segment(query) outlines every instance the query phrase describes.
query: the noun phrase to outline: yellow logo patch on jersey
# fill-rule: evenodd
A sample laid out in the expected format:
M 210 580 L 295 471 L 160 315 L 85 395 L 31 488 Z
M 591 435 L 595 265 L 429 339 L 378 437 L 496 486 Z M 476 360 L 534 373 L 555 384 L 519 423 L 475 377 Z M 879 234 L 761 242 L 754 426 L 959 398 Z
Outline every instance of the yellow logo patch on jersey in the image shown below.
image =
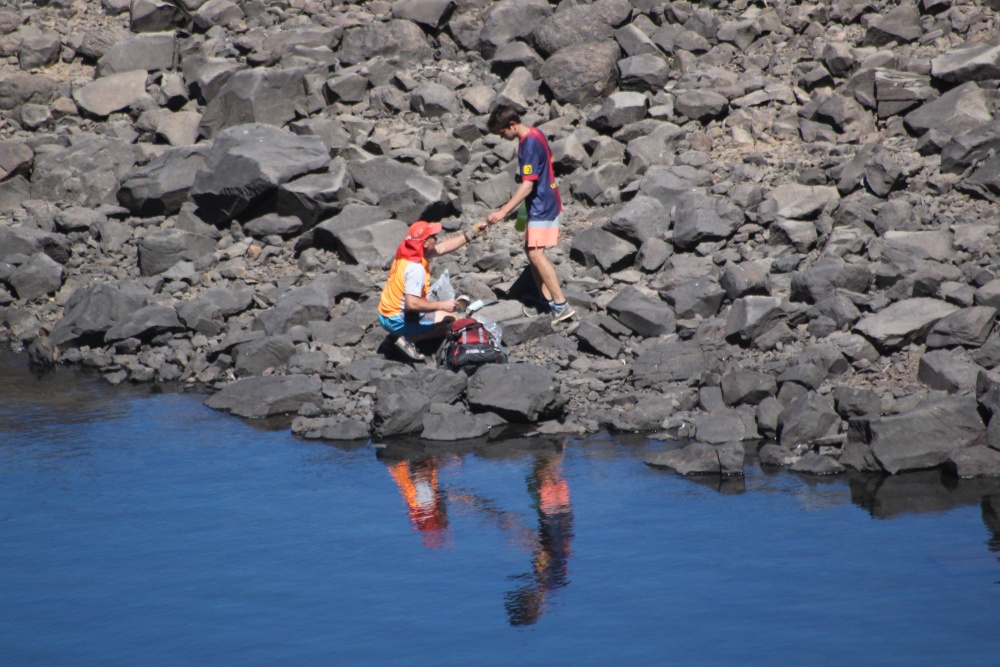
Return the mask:
M 525 175 L 531 175 L 532 173 L 532 166 L 530 165 L 525 165 L 523 169 L 524 176 Z

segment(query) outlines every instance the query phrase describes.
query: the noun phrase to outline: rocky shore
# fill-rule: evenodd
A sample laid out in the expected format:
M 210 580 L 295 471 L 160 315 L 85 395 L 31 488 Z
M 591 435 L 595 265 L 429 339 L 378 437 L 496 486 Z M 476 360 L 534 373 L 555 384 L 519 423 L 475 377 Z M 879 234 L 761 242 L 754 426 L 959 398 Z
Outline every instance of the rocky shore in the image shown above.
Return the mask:
M 647 462 L 686 474 L 741 475 L 748 452 L 766 463 L 814 474 L 942 469 L 959 477 L 1000 476 L 1000 338 L 994 325 L 1000 302 L 1000 159 L 998 2 L 783 2 L 398 0 L 351 3 L 314 0 L 40 0 L 0 6 L 0 335 L 37 365 L 78 364 L 99 369 L 109 382 L 178 382 L 212 390 L 208 405 L 249 418 L 296 413 L 291 429 L 305 437 L 336 440 L 416 434 L 433 442 L 480 437 L 505 424 L 529 424 L 539 432 L 579 434 L 604 429 L 691 440 Z M 564 203 L 562 243 L 551 256 L 578 317 L 568 324 L 522 314 L 526 263 L 513 224 L 499 225 L 464 251 L 436 261 L 435 273 L 448 269 L 459 292 L 487 302 L 481 316 L 500 323 L 512 363 L 481 368 L 472 378 L 393 357 L 374 307 L 390 259 L 409 222 L 433 218 L 456 234 L 505 202 L 515 187 L 516 146 L 486 133 L 486 115 L 500 101 L 515 106 L 550 138 Z

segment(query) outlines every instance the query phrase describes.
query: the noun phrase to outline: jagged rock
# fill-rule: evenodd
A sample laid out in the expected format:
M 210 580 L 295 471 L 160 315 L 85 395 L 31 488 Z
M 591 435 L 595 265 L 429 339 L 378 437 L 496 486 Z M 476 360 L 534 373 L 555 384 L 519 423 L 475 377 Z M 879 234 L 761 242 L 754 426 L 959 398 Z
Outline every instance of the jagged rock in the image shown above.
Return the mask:
M 164 272 L 180 261 L 193 261 L 211 253 L 216 249 L 216 241 L 212 238 L 175 229 L 163 229 L 149 234 L 139 243 L 138 260 L 140 271 L 143 276 L 151 276 Z
M 943 465 L 943 469 L 951 475 L 964 479 L 968 479 L 980 477 L 1000 477 L 1000 451 L 984 445 L 977 445 L 969 448 L 953 451 Z
M 126 284 L 103 283 L 95 286 L 76 290 L 64 306 L 64 315 L 54 326 L 49 336 L 53 343 L 60 346 L 78 339 L 103 338 L 103 334 L 114 325 L 128 317 L 131 313 L 145 306 L 147 297 Z
M 600 0 L 592 4 L 584 5 L 560 5 L 553 14 L 542 20 L 531 35 L 540 52 L 548 56 L 563 48 L 577 44 L 602 42 L 611 38 L 613 34 L 613 27 L 619 25 L 628 18 L 630 11 L 629 3 L 619 0 Z
M 372 428 L 377 437 L 382 437 L 410 433 L 419 433 L 423 428 L 423 418 L 432 403 L 452 404 L 464 394 L 469 380 L 465 374 L 436 369 L 427 369 L 410 376 L 381 380 L 376 383 L 376 395 Z
M 952 83 L 990 80 L 1000 77 L 1000 40 L 992 40 L 963 44 L 936 57 L 931 60 L 931 72 L 934 77 L 942 81 Z
M 20 74 L 14 74 L 0 79 L 0 110 L 10 110 L 17 109 L 26 104 L 48 104 L 54 101 L 58 94 L 58 83 L 55 79 L 42 75 Z
M 133 0 L 130 9 L 130 29 L 134 32 L 159 32 L 168 30 L 182 21 L 182 13 L 179 7 L 172 3 L 161 0 Z
M 781 218 L 804 219 L 810 219 L 814 218 L 824 211 L 829 210 L 836 206 L 841 198 L 836 188 L 831 186 L 812 186 L 789 183 L 777 186 L 768 193 L 766 201 L 762 206 L 771 209 L 774 215 Z
M 831 475 L 840 474 L 846 471 L 846 468 L 835 459 L 829 456 L 820 454 L 813 452 L 808 452 L 789 465 L 789 471 L 817 475 Z
M 623 347 L 620 340 L 593 322 L 588 319 L 583 319 L 573 334 L 584 348 L 595 351 L 603 356 L 614 359 L 621 353 Z
M 620 75 L 620 88 L 624 90 L 632 90 L 644 92 L 655 92 L 661 90 L 668 83 L 670 76 L 669 64 L 660 56 L 647 53 L 622 59 L 618 63 Z
M 263 337 L 235 345 L 232 351 L 234 372 L 240 377 L 253 376 L 259 376 L 269 369 L 281 370 L 287 367 L 288 362 L 296 352 L 295 344 L 290 337 L 281 335 L 273 335 Z
M 825 257 L 810 268 L 793 274 L 791 284 L 790 300 L 815 303 L 834 296 L 841 290 L 859 293 L 866 292 L 871 281 L 871 275 L 864 264 L 850 264 L 837 257 Z
M 682 475 L 742 475 L 745 452 L 742 443 L 737 442 L 715 445 L 695 442 L 689 445 L 648 456 L 645 461 L 649 466 L 670 469 Z
M 263 418 L 283 414 L 296 412 L 306 403 L 320 404 L 322 400 L 321 390 L 322 384 L 318 378 L 297 374 L 283 376 L 253 377 L 243 379 L 226 386 L 204 402 L 210 408 L 229 412 L 245 418 Z
M 666 383 L 677 382 L 685 382 L 705 372 L 711 372 L 716 364 L 696 342 L 685 341 L 664 342 L 654 339 L 647 345 L 641 349 L 632 365 L 632 375 L 634 383 L 638 386 L 660 386 Z
M 706 172 L 687 166 L 668 166 L 654 165 L 648 169 L 640 181 L 639 188 L 639 193 L 658 199 L 671 211 L 674 207 L 676 198 L 680 195 L 705 185 L 711 182 L 711 175 Z
M 276 210 L 278 215 L 297 217 L 302 223 L 302 230 L 309 230 L 320 220 L 340 211 L 344 202 L 353 192 L 353 182 L 348 172 L 347 163 L 339 159 L 332 163 L 328 172 L 306 175 L 280 185 L 277 192 Z
M 74 91 L 73 96 L 74 101 L 80 109 L 94 116 L 105 117 L 112 113 L 129 107 L 137 102 L 146 92 L 147 71 L 139 69 L 110 75 L 96 80 Z
M 729 109 L 729 100 L 719 93 L 709 90 L 687 90 L 678 95 L 675 101 L 675 109 L 689 119 L 705 123 L 725 116 Z
M 668 211 L 659 200 L 643 195 L 639 195 L 622 206 L 602 228 L 607 231 L 624 238 L 633 244 L 640 245 L 651 239 L 661 239 L 670 227 L 670 217 Z
M 113 203 L 121 182 L 132 170 L 136 161 L 136 151 L 128 142 L 104 137 L 84 138 L 62 150 L 55 150 L 36 155 L 31 182 L 32 197 L 65 204 L 92 207 L 107 203 Z
M 673 313 L 668 305 L 658 299 L 654 299 L 631 287 L 625 287 L 607 305 L 608 312 L 639 336 L 650 338 L 675 332 L 676 325 Z
M 166 150 L 157 158 L 132 172 L 122 184 L 117 193 L 117 201 L 135 215 L 141 216 L 170 215 L 178 212 L 188 197 L 198 171 L 204 164 L 208 147 L 203 145 L 177 147 Z
M 455 0 L 399 0 L 393 3 L 392 10 L 393 17 L 397 19 L 403 19 L 435 29 L 442 27 L 447 21 L 455 7 Z
M 541 70 L 541 78 L 557 100 L 564 103 L 583 105 L 603 99 L 612 92 L 617 83 L 618 73 L 617 63 L 620 53 L 618 45 L 613 40 L 596 43 L 586 43 L 569 46 L 559 50 L 546 61 Z
M 953 136 L 941 150 L 941 160 L 940 169 L 942 173 L 959 173 L 1000 149 L 1000 121 L 993 121 Z
M 781 413 L 778 420 L 778 436 L 780 444 L 793 450 L 798 445 L 808 444 L 837 434 L 841 423 L 841 418 L 835 411 L 827 398 L 814 392 L 810 391 L 801 397 L 791 402 Z
M 916 134 L 921 135 L 931 130 L 937 130 L 949 136 L 953 136 L 987 123 L 993 119 L 983 90 L 973 82 L 968 82 L 946 92 L 939 97 L 923 104 L 918 108 L 908 113 L 904 118 L 907 127 Z
M 21 40 L 18 56 L 19 65 L 22 70 L 47 67 L 53 65 L 58 61 L 61 50 L 61 41 L 60 36 L 57 32 L 46 30 L 39 30 L 27 25 L 21 32 L 23 36 Z
M 308 439 L 321 439 L 331 441 L 350 441 L 369 440 L 369 427 L 367 423 L 356 419 L 343 419 L 338 417 L 318 418 L 308 418 L 299 416 L 294 419 L 291 428 L 292 433 Z
M 960 182 L 956 187 L 961 191 L 996 202 L 1000 202 L 1000 159 L 994 156 L 981 164 L 971 175 Z
M 541 0 L 505 0 L 501 2 L 491 3 L 482 17 L 476 24 L 478 33 L 475 45 L 486 59 L 492 58 L 499 47 L 514 40 L 527 37 L 552 13 L 553 9 L 550 4 Z
M 930 398 L 922 403 L 915 409 L 904 414 L 894 415 L 868 420 L 860 424 L 862 442 L 870 451 L 879 465 L 890 474 L 939 466 L 954 452 L 979 444 L 985 436 L 985 427 L 977 411 L 975 398 L 967 396 L 957 396 L 948 398 Z
M 637 251 L 636 246 L 602 229 L 594 227 L 576 233 L 571 244 L 570 257 L 588 267 L 597 265 L 609 273 L 623 268 L 631 263 Z
M 774 377 L 769 374 L 747 369 L 740 369 L 723 375 L 721 379 L 721 386 L 723 398 L 726 404 L 730 406 L 747 405 L 757 405 L 766 398 L 777 394 L 777 385 Z
M 172 146 L 190 146 L 196 143 L 198 137 L 199 127 L 203 115 L 194 111 L 183 111 L 181 112 L 163 114 L 158 121 L 156 127 L 157 134 L 165 139 Z
M 680 249 L 690 250 L 703 241 L 722 240 L 729 238 L 744 220 L 743 212 L 734 204 L 726 199 L 694 193 L 686 193 L 677 199 L 674 215 L 674 229 L 673 244 Z
M 189 328 L 204 335 L 213 336 L 222 333 L 225 327 L 225 318 L 238 314 L 248 309 L 253 302 L 253 290 L 249 288 L 236 289 L 222 288 L 209 288 L 191 300 L 185 301 L 178 305 L 177 313 L 181 321 Z
M 996 309 L 988 306 L 974 306 L 968 308 L 964 308 L 944 317 L 933 325 L 927 336 L 926 343 L 928 348 L 936 348 L 957 346 L 978 347 L 985 343 L 992 329 L 996 316 Z
M 0 182 L 14 174 L 28 171 L 32 164 L 34 157 L 34 152 L 30 146 L 24 143 L 13 141 L 0 142 Z
M 421 437 L 423 440 L 452 442 L 461 440 L 481 437 L 487 434 L 492 426 L 495 425 L 494 418 L 490 415 L 445 414 L 430 413 L 423 415 Z
M 175 32 L 145 33 L 115 44 L 101 56 L 97 66 L 97 77 L 103 77 L 135 70 L 142 70 L 148 72 L 168 70 L 174 67 L 176 40 Z
M 460 107 L 460 103 L 454 91 L 438 83 L 428 82 L 417 87 L 410 93 L 410 100 L 411 108 L 423 117 L 434 118 L 439 117 L 447 113 L 458 114 Z
M 298 111 L 306 108 L 305 68 L 280 69 L 254 68 L 233 73 L 210 101 L 204 111 L 199 128 L 201 135 L 208 139 L 216 139 L 225 129 L 252 124 L 271 125 L 281 127 L 296 117 Z
M 469 379 L 467 404 L 474 410 L 484 410 L 491 411 L 510 421 L 519 422 L 534 422 L 560 416 L 566 400 L 561 394 L 558 381 L 552 373 L 543 367 L 525 363 L 521 364 L 484 365 Z
M 253 329 L 258 330 L 262 329 L 270 336 L 276 336 L 287 332 L 292 326 L 305 325 L 312 321 L 321 321 L 329 319 L 330 297 L 324 284 L 317 281 L 303 287 L 292 289 L 280 297 L 271 309 L 261 312 L 255 321 Z
M 191 92 L 192 96 L 207 104 L 213 100 L 235 72 L 246 69 L 246 65 L 224 58 L 207 57 L 199 54 L 184 57 L 181 61 L 181 66 L 184 82 Z
M 728 264 L 724 269 L 720 284 L 726 295 L 732 301 L 744 296 L 755 295 L 763 295 L 767 296 L 771 294 L 771 286 L 767 267 L 757 262 L 743 262 L 739 264 Z
M 171 307 L 151 305 L 139 309 L 130 313 L 108 329 L 105 333 L 105 342 L 111 343 L 129 338 L 134 338 L 147 341 L 153 337 L 163 333 L 171 333 L 180 331 L 184 328 L 177 316 L 175 309 Z
M 745 440 L 752 439 L 756 435 L 748 433 L 747 425 L 736 410 L 714 410 L 710 413 L 697 416 L 694 420 L 695 438 L 698 442 L 702 442 L 714 445 L 719 445 L 733 441 L 739 442 Z
M 784 315 L 781 305 L 781 299 L 777 297 L 757 296 L 748 296 L 735 300 L 730 309 L 726 324 L 725 333 L 727 339 L 736 338 L 743 342 L 751 342 L 757 338 L 779 322 Z
M 867 415 L 873 415 L 877 416 L 881 414 L 881 403 L 876 393 L 870 390 L 841 385 L 834 388 L 833 394 L 835 410 L 844 420 Z
M 863 318 L 856 324 L 854 329 L 871 340 L 875 345 L 884 350 L 897 349 L 911 342 L 922 342 L 926 334 L 937 321 L 958 310 L 957 306 L 935 299 L 920 297 L 898 301 L 879 312 Z
M 197 204 L 199 216 L 208 223 L 225 222 L 250 209 L 261 199 L 274 193 L 278 186 L 300 175 L 327 167 L 330 155 L 319 137 L 299 136 L 264 124 L 250 124 L 230 128 L 219 135 L 206 155 L 205 162 L 195 175 L 195 182 L 190 191 L 192 200 Z
M 969 393 L 976 387 L 976 380 L 981 367 L 965 358 L 959 353 L 946 350 L 932 350 L 922 356 L 918 365 L 917 379 L 932 390 L 953 393 Z
M 707 279 L 702 279 L 688 282 L 661 293 L 665 301 L 672 307 L 677 318 L 682 319 L 690 319 L 695 317 L 710 318 L 717 314 L 726 295 L 725 291 L 714 281 Z
M 410 222 L 418 220 L 438 220 L 450 214 L 453 208 L 441 181 L 427 174 L 417 167 L 400 163 L 392 159 L 383 157 L 350 163 L 350 172 L 357 185 L 370 191 L 377 196 L 379 206 L 393 213 L 402 220 Z
M 44 253 L 38 253 L 31 261 L 17 268 L 11 275 L 8 281 L 13 288 L 18 298 L 29 301 L 56 292 L 62 285 L 64 268 Z
M 236 4 L 227 0 L 208 0 L 199 6 L 196 11 L 191 11 L 191 17 L 195 25 L 202 30 L 208 30 L 215 26 L 232 26 L 238 23 L 244 16 L 243 10 Z
M 915 5 L 907 3 L 894 8 L 870 25 L 863 41 L 863 46 L 884 46 L 893 42 L 906 43 L 916 40 L 923 34 L 923 28 L 920 21 L 920 16 L 917 11 Z
M 636 92 L 620 92 L 609 95 L 604 101 L 600 108 L 590 115 L 588 122 L 591 126 L 603 132 L 613 132 L 627 125 L 641 120 L 645 117 L 648 100 L 644 94 Z
M 387 22 L 375 22 L 345 30 L 337 56 L 344 65 L 354 65 L 371 59 L 377 56 L 383 56 L 396 58 L 405 63 L 415 64 L 432 57 L 433 51 L 420 27 L 412 21 L 400 19 L 393 19 Z
M 29 257 L 36 255 L 40 251 L 44 251 L 47 255 L 61 264 L 65 264 L 69 257 L 69 248 L 64 237 L 56 234 L 50 234 L 31 227 L 18 225 L 14 227 L 0 227 L 0 262 L 10 259 L 17 255 L 23 255 Z

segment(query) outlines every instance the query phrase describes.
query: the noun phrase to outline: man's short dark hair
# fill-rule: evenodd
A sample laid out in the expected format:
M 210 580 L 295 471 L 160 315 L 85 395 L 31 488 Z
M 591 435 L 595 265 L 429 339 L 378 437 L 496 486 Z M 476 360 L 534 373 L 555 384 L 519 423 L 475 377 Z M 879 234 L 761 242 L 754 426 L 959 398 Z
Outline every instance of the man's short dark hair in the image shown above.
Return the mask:
M 516 109 L 508 105 L 500 104 L 491 113 L 487 123 L 487 128 L 490 133 L 496 134 L 501 130 L 509 127 L 511 123 L 520 123 L 521 119 L 519 114 Z

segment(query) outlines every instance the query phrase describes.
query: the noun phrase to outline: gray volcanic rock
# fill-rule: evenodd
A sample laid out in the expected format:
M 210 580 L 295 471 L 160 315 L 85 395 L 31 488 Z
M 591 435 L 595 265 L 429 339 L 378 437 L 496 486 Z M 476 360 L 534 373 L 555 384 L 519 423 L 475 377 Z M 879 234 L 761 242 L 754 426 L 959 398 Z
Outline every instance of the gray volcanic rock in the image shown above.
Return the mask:
M 460 104 L 458 98 L 452 90 L 440 84 L 430 82 L 419 86 L 410 93 L 410 107 L 424 117 L 439 117 L 447 113 L 455 114 L 459 112 Z
M 871 281 L 871 275 L 864 264 L 848 264 L 838 257 L 825 257 L 808 269 L 794 273 L 792 277 L 790 299 L 794 301 L 803 301 L 807 303 L 815 303 L 834 296 L 841 290 L 859 293 L 866 292 Z
M 936 130 L 950 136 L 956 135 L 992 121 L 993 117 L 983 90 L 972 81 L 961 85 L 924 104 L 907 114 L 904 118 L 906 125 L 912 132 L 921 135 L 930 130 Z
M 31 179 L 31 192 L 35 198 L 75 205 L 92 207 L 105 203 L 113 203 L 121 181 L 132 172 L 136 159 L 136 150 L 128 142 L 105 137 L 95 137 L 83 139 L 62 150 L 54 150 L 36 156 Z
M 984 124 L 952 137 L 941 150 L 941 164 L 940 168 L 942 173 L 960 173 L 969 167 L 995 153 L 1000 147 L 1000 121 L 993 121 Z
M 399 19 L 393 19 L 385 23 L 375 22 L 345 30 L 338 53 L 341 63 L 348 65 L 356 64 L 378 56 L 395 57 L 406 63 L 418 63 L 433 56 L 433 51 L 420 27 L 411 21 Z
M 298 68 L 275 70 L 264 67 L 234 72 L 209 102 L 203 114 L 199 128 L 201 135 L 209 139 L 214 139 L 225 129 L 255 123 L 280 127 L 296 118 L 297 111 L 306 108 L 305 68 Z
M 33 161 L 34 156 L 34 152 L 30 146 L 24 143 L 11 141 L 0 142 L 0 182 L 12 175 L 29 169 Z
M 933 325 L 927 336 L 926 343 L 928 348 L 934 348 L 958 346 L 979 347 L 985 343 L 992 329 L 997 313 L 995 308 L 984 306 L 974 306 L 968 308 L 964 308 L 944 317 Z
M 130 338 L 135 338 L 146 341 L 155 336 L 163 333 L 183 331 L 184 327 L 181 323 L 174 308 L 166 306 L 159 306 L 151 305 L 139 309 L 128 314 L 105 332 L 105 342 L 110 343 Z
M 480 21 L 475 22 L 478 28 L 478 40 L 476 44 L 485 59 L 491 59 L 500 47 L 519 38 L 525 38 L 531 34 L 553 10 L 551 5 L 543 0 L 504 0 L 489 4 Z
M 495 424 L 495 417 L 488 415 L 446 414 L 429 413 L 423 416 L 421 438 L 425 440 L 451 442 L 485 436 Z
M 667 208 L 657 199 L 642 195 L 638 195 L 624 205 L 603 225 L 603 229 L 626 239 L 633 244 L 640 245 L 650 239 L 662 238 L 669 229 L 671 220 Z
M 628 2 L 621 0 L 600 0 L 594 3 L 585 5 L 559 5 L 555 12 L 541 22 L 531 35 L 539 51 L 546 56 L 551 55 L 563 48 L 577 44 L 602 42 L 612 37 L 614 27 L 627 20 L 631 9 Z
M 278 187 L 276 206 L 277 215 L 297 217 L 303 223 L 300 229 L 305 230 L 313 227 L 318 221 L 340 211 L 344 201 L 353 194 L 353 182 L 350 176 L 345 162 L 339 158 L 331 163 L 329 172 L 306 175 L 285 183 Z
M 952 452 L 943 465 L 945 471 L 959 478 L 966 479 L 981 477 L 1000 477 L 1000 451 L 991 447 L 983 445 L 977 445 L 966 449 L 962 449 Z
M 976 400 L 967 396 L 929 399 L 905 414 L 895 415 L 869 420 L 863 424 L 864 443 L 882 468 L 891 474 L 907 470 L 914 470 L 939 466 L 956 451 L 980 444 L 985 436 L 986 429 L 976 409 Z
M 870 339 L 875 345 L 884 350 L 897 349 L 911 342 L 922 342 L 926 334 L 936 322 L 958 310 L 957 306 L 935 299 L 920 297 L 898 301 L 879 312 L 861 319 L 855 326 L 855 330 Z
M 211 253 L 216 249 L 216 241 L 212 238 L 175 229 L 163 229 L 148 235 L 140 242 L 138 260 L 140 271 L 143 276 L 151 276 L 164 272 L 180 261 L 193 261 Z
M 147 297 L 138 293 L 128 285 L 106 283 L 76 290 L 64 307 L 64 315 L 55 325 L 49 337 L 57 346 L 82 338 L 98 337 L 102 339 L 105 332 L 117 323 L 125 320 L 130 314 L 146 305 Z
M 923 28 L 915 4 L 905 3 L 889 11 L 870 25 L 863 41 L 863 46 L 884 46 L 893 42 L 904 43 L 911 42 L 919 38 L 923 33 Z
M 390 211 L 408 224 L 418 220 L 438 220 L 450 214 L 453 208 L 441 181 L 427 174 L 417 167 L 405 164 L 389 158 L 381 157 L 350 163 L 350 172 L 357 185 L 370 191 L 377 196 L 379 206 Z
M 631 263 L 637 251 L 636 246 L 602 229 L 592 228 L 576 233 L 571 245 L 570 256 L 588 267 L 596 265 L 601 267 L 606 272 L 611 272 L 622 268 Z
M 329 319 L 330 297 L 325 285 L 317 281 L 303 287 L 293 289 L 282 295 L 271 309 L 261 312 L 254 324 L 254 330 L 264 330 L 270 337 L 288 332 L 291 327 Z
M 613 91 L 618 79 L 618 69 L 617 64 L 620 54 L 619 46 L 614 42 L 607 41 L 598 43 L 586 43 L 565 47 L 550 57 L 543 66 L 541 72 L 542 79 L 555 98 L 561 102 L 583 105 L 603 99 Z
M 704 241 L 728 239 L 744 221 L 743 212 L 734 204 L 726 199 L 694 193 L 687 193 L 677 199 L 674 215 L 674 245 L 680 249 L 689 250 Z
M 397 0 L 392 7 L 392 13 L 394 18 L 406 20 L 435 29 L 443 26 L 447 21 L 456 5 L 455 0 Z
M 142 70 L 146 72 L 168 70 L 174 67 L 176 40 L 175 32 L 145 33 L 114 45 L 101 56 L 97 66 L 97 77 L 104 77 L 129 71 Z
M 468 381 L 468 404 L 474 410 L 486 410 L 494 412 L 510 421 L 521 422 L 532 422 L 554 418 L 560 415 L 566 400 L 561 394 L 558 380 L 550 371 L 540 366 L 526 364 L 483 365 Z
M 922 356 L 918 365 L 917 379 L 932 390 L 950 393 L 969 393 L 975 389 L 977 377 L 982 368 L 969 360 L 959 351 L 943 350 L 932 350 Z
M 10 110 L 17 109 L 26 104 L 50 104 L 58 95 L 58 82 L 54 79 L 43 75 L 21 74 L 15 74 L 0 79 L 0 110 Z
M 835 459 L 829 456 L 823 455 L 813 452 L 807 452 L 789 466 L 789 471 L 817 475 L 831 475 L 840 474 L 846 471 L 846 468 Z
M 296 135 L 264 124 L 249 124 L 231 128 L 222 132 L 214 142 L 195 178 L 195 182 L 191 189 L 191 198 L 199 206 L 199 216 L 208 223 L 225 222 L 254 206 L 260 199 L 273 194 L 278 186 L 300 175 L 325 168 L 330 161 L 326 147 L 318 137 Z
M 214 409 L 230 412 L 239 416 L 249 418 L 263 418 L 297 411 L 306 403 L 318 404 L 322 402 L 321 381 L 317 378 L 299 374 L 283 376 L 253 377 L 240 380 L 225 387 L 205 401 L 206 406 Z
M 729 109 L 729 100 L 719 93 L 709 90 L 687 90 L 678 95 L 675 101 L 675 107 L 677 111 L 692 120 L 704 122 L 723 117 Z
M 177 313 L 179 317 L 188 328 L 206 335 L 217 335 L 224 330 L 225 318 L 238 314 L 248 309 L 253 302 L 253 290 L 249 288 L 237 289 L 223 288 L 219 287 L 207 289 L 193 299 L 181 303 L 177 308 Z
M 62 266 L 47 255 L 40 252 L 29 262 L 17 268 L 11 275 L 8 281 L 19 299 L 32 300 L 55 292 L 62 286 L 64 270 Z
M 654 339 L 640 351 L 632 365 L 632 377 L 636 386 L 659 386 L 665 383 L 678 382 L 685 382 L 705 372 L 710 372 L 714 370 L 716 363 L 696 342 L 690 341 L 665 342 Z
M 639 336 L 650 338 L 667 334 L 674 333 L 676 326 L 673 313 L 666 303 L 648 296 L 631 287 L 625 287 L 607 305 L 608 312 Z
M 662 89 L 669 82 L 670 70 L 668 62 L 658 55 L 648 54 L 643 54 L 621 59 L 618 63 L 620 75 L 620 87 L 624 90 L 633 90 L 647 92 L 654 92 Z
M 777 385 L 775 379 L 772 375 L 748 369 L 741 369 L 724 374 L 721 379 L 721 386 L 723 398 L 726 404 L 730 406 L 736 406 L 744 404 L 751 405 L 756 405 L 769 396 L 774 396 L 777 392 Z
M 989 41 L 963 44 L 940 55 L 931 60 L 931 72 L 934 77 L 946 82 L 961 82 L 980 81 L 1000 78 L 1000 40 L 994 39 Z
M 428 413 L 431 403 L 454 404 L 466 391 L 469 377 L 462 373 L 453 373 L 449 371 L 432 368 L 426 368 L 412 375 L 376 381 L 376 392 L 372 428 L 375 435 L 381 438 L 395 435 L 421 432 L 424 427 L 423 418 Z
M 181 60 L 181 68 L 185 85 L 190 90 L 192 97 L 200 99 L 203 103 L 209 103 L 215 98 L 234 73 L 246 69 L 246 65 L 226 58 L 214 58 L 196 54 L 187 56 Z
M 727 317 L 725 333 L 727 339 L 736 339 L 746 343 L 751 342 L 780 322 L 784 316 L 784 312 L 781 307 L 782 301 L 779 297 L 759 296 L 747 296 L 734 301 Z
M 146 92 L 147 71 L 140 69 L 105 76 L 74 91 L 73 99 L 80 108 L 90 114 L 101 117 L 105 117 L 112 113 L 129 107 L 138 101 Z
M 281 335 L 263 337 L 236 345 L 232 351 L 234 369 L 238 377 L 259 376 L 269 369 L 283 370 L 296 351 L 295 345 L 291 338 Z
M 178 212 L 187 199 L 199 169 L 203 166 L 208 148 L 202 144 L 195 146 L 183 146 L 169 149 L 152 161 L 132 172 L 122 184 L 117 193 L 117 201 L 137 216 L 169 215 Z
M 841 418 L 835 411 L 827 398 L 811 391 L 791 402 L 780 414 L 778 420 L 778 436 L 780 445 L 793 449 L 798 445 L 809 444 L 836 434 L 841 424 Z
M 737 442 L 715 445 L 697 442 L 680 448 L 667 450 L 647 457 L 644 462 L 653 467 L 667 468 L 683 475 L 742 475 L 745 452 L 743 445 Z

